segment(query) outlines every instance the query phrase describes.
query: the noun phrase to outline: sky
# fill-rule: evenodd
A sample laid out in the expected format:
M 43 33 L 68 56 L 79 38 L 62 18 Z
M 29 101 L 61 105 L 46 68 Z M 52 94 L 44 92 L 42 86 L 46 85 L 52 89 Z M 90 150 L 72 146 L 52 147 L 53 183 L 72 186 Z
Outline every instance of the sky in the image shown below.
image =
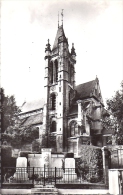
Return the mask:
M 72 44 L 73 42 L 75 47 L 77 56 L 77 62 L 75 66 L 76 74 L 76 85 L 93 80 L 98 77 L 104 102 L 105 103 L 106 99 L 111 98 L 116 91 L 120 89 L 120 84 L 123 79 L 123 0 L 23 0 L 2 0 L 1 5 L 1 85 L 5 90 L 5 95 L 15 95 L 16 100 L 18 107 L 25 101 L 33 101 L 44 97 L 44 85 L 45 49 L 48 39 L 50 40 L 51 48 L 52 48 L 55 38 L 58 26 L 58 11 L 60 15 L 59 21 L 61 25 L 61 10 L 64 9 L 64 14 L 63 23 L 65 34 L 68 39 L 69 45 L 69 50 L 71 50 Z

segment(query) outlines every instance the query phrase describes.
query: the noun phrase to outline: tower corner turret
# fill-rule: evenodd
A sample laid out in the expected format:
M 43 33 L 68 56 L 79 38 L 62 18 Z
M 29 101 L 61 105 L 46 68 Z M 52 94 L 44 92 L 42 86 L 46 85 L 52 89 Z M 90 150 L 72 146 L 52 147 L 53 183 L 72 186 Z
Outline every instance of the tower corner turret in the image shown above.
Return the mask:
M 51 46 L 49 42 L 49 38 L 48 41 L 47 45 L 46 43 L 45 54 L 45 60 L 51 56 L 51 47 L 49 46 Z
M 73 61 L 74 59 L 76 63 L 76 54 L 74 46 L 74 43 L 72 43 L 71 54 Z

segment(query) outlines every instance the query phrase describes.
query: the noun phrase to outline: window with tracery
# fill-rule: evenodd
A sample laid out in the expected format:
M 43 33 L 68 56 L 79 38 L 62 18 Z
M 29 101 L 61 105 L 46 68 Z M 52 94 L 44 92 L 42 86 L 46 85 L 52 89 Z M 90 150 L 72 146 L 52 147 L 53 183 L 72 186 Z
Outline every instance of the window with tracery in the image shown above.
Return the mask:
M 69 108 L 71 104 L 71 98 L 70 100 L 71 96 L 70 98 L 70 91 L 69 94 Z
M 79 134 L 78 131 L 78 126 L 76 121 L 74 121 L 70 123 L 70 137 L 73 137 L 78 135 Z

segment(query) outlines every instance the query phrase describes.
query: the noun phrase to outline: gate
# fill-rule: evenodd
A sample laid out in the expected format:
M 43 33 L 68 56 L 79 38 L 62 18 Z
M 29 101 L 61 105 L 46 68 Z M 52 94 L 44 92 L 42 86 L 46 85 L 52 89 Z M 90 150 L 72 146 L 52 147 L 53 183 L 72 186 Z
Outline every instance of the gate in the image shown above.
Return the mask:
M 2 182 L 3 184 L 7 183 L 20 184 L 33 184 L 33 185 L 38 187 L 39 186 L 53 185 L 54 186 L 57 184 L 71 184 L 96 183 L 100 184 L 99 183 L 104 184 L 104 178 L 103 169 L 90 169 L 85 168 L 80 170 L 73 168 L 63 168 L 65 169 L 59 168 L 49 168 L 44 165 L 44 167 L 30 167 L 26 168 L 22 167 L 4 167 L 2 172 L 3 178 Z
M 54 168 L 47 168 L 44 164 L 44 167 L 40 168 L 42 167 L 37 167 L 33 168 L 33 172 L 32 177 L 31 176 L 34 185 L 44 185 L 42 186 L 51 185 L 55 185 L 56 183 L 56 167 Z M 29 174 L 31 174 L 30 172 Z

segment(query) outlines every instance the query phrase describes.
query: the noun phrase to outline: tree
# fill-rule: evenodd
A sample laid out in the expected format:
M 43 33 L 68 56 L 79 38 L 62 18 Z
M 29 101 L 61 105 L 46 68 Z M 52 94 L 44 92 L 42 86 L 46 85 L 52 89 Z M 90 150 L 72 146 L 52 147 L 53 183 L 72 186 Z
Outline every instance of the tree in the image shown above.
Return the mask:
M 15 98 L 12 94 L 11 96 L 6 96 L 4 92 L 4 91 L 3 87 L 1 90 L 2 108 L 2 144 L 6 142 L 10 145 L 14 147 L 16 146 L 20 148 L 23 144 L 28 143 L 32 143 L 33 140 L 39 138 L 39 130 L 37 127 L 31 126 L 24 127 L 20 126 L 21 122 L 18 116 L 21 110 L 19 108 L 16 104 Z
M 10 126 L 7 130 L 6 132 L 2 133 L 2 143 L 6 141 L 8 141 L 6 142 L 14 147 L 21 148 L 22 146 L 23 145 L 28 143 L 29 144 L 33 142 L 31 141 L 35 141 L 34 140 L 39 138 L 39 128 L 37 127 L 32 126 L 24 127 L 18 127 L 20 126 L 16 127 Z
M 2 113 L 2 133 L 6 131 L 8 127 L 13 126 L 14 126 L 18 115 L 20 111 L 19 107 L 16 104 L 15 98 L 14 95 L 8 96 L 5 95 L 4 90 L 2 87 L 1 92 L 1 96 L 2 104 L 1 108 L 2 112 L 1 115 Z
M 109 117 L 105 119 L 104 124 L 105 122 L 105 126 L 106 124 L 108 128 L 110 128 L 114 129 L 114 133 L 113 131 L 114 136 L 116 136 L 117 145 L 118 144 L 123 144 L 123 80 L 121 83 L 121 89 L 117 91 L 116 92 L 114 96 L 112 98 L 107 100 L 107 108 L 110 114 L 110 119 Z

